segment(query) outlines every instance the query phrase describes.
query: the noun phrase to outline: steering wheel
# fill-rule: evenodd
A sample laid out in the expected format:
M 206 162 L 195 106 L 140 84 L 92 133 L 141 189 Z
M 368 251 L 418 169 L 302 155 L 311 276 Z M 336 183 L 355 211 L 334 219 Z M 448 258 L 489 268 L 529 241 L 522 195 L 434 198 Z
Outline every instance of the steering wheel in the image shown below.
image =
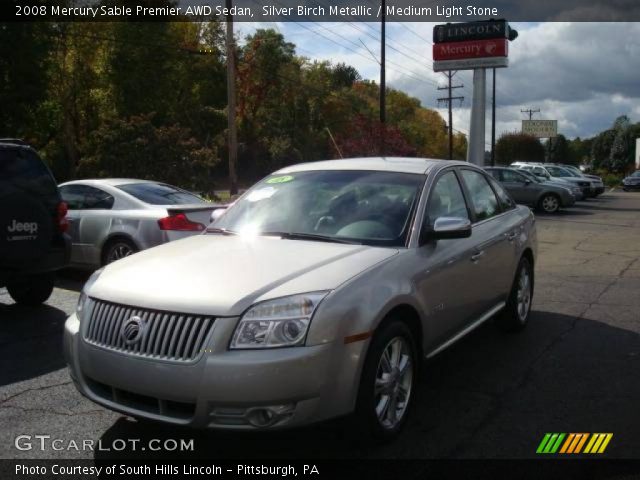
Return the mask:
M 390 228 L 397 223 L 397 219 L 389 214 L 379 212 L 377 213 L 372 213 L 367 215 L 360 220 L 369 220 L 378 222 L 384 224 L 388 228 Z

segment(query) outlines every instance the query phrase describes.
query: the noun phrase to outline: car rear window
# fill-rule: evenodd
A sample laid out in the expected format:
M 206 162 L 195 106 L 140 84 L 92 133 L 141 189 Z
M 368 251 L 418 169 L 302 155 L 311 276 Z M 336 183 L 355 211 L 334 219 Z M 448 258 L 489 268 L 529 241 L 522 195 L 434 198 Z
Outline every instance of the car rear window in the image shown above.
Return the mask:
M 204 199 L 186 191 L 170 185 L 155 183 L 136 183 L 120 185 L 116 187 L 125 192 L 146 203 L 154 205 L 171 205 L 192 204 L 207 203 Z
M 3 183 L 7 182 L 15 188 L 33 193 L 45 195 L 57 194 L 57 186 L 52 174 L 36 153 L 29 149 L 21 148 L 0 148 L 0 179 Z

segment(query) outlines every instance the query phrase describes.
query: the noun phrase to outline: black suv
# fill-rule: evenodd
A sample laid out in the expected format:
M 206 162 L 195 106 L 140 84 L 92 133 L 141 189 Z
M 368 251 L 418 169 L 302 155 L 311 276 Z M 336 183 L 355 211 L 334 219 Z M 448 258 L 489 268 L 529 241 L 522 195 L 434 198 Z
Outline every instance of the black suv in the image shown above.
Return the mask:
M 65 233 L 68 226 L 66 218 L 67 206 L 61 199 L 54 177 L 35 151 L 21 140 L 0 139 L 0 287 L 6 287 L 12 298 L 19 304 L 37 305 L 46 301 L 52 293 L 55 278 L 54 272 L 68 265 L 70 252 L 70 239 Z

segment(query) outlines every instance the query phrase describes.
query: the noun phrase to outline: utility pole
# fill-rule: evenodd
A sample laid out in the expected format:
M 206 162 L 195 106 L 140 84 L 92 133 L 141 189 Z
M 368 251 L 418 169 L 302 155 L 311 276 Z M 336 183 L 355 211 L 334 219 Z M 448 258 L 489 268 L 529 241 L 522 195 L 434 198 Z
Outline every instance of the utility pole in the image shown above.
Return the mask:
M 236 170 L 238 145 L 237 144 L 236 115 L 235 69 L 235 48 L 233 32 L 233 15 L 228 14 L 226 21 L 226 43 L 227 65 L 227 81 L 228 111 L 228 158 L 230 195 L 238 194 L 237 174 Z M 229 12 L 231 12 L 232 4 L 232 0 L 226 0 L 226 6 Z
M 495 127 L 496 121 L 496 68 L 493 68 L 493 74 L 492 79 L 493 83 L 492 88 L 492 120 L 491 143 L 491 166 L 495 166 L 495 135 L 496 131 Z
M 540 109 L 534 109 L 536 110 L 530 109 L 525 109 L 520 111 L 523 113 L 528 113 L 529 117 L 529 120 L 532 120 L 532 117 L 534 113 L 539 113 L 540 111 Z
M 386 148 L 385 142 L 386 132 L 386 66 L 385 64 L 386 60 L 385 56 L 386 50 L 386 0 L 381 0 L 381 43 L 380 66 L 380 85 L 379 110 L 381 129 L 381 140 L 380 151 L 382 156 L 384 156 Z
M 438 87 L 438 90 L 448 90 L 448 96 L 439 98 L 437 99 L 439 104 L 444 103 L 448 105 L 448 135 L 449 145 L 448 158 L 453 160 L 453 139 L 452 116 L 452 101 L 455 100 L 463 101 L 465 97 L 461 96 L 452 97 L 452 89 L 464 88 L 462 84 L 458 85 L 452 85 L 452 78 L 458 71 L 449 71 L 447 72 L 443 72 L 448 79 L 448 85 L 444 87 Z

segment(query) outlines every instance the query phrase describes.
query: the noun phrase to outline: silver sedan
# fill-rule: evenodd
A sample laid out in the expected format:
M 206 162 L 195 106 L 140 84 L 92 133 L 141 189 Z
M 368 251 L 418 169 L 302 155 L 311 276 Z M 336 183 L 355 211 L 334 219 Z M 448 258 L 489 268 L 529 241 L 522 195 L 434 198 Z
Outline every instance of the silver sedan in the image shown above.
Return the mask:
M 284 168 L 253 186 L 202 235 L 164 245 L 111 264 L 92 276 L 83 289 L 76 312 L 66 320 L 64 352 L 78 391 L 97 403 L 132 416 L 195 427 L 243 430 L 294 427 L 355 412 L 355 419 L 365 433 L 381 440 L 395 436 L 406 422 L 422 359 L 434 356 L 492 317 L 504 331 L 521 331 L 529 321 L 537 248 L 534 216 L 527 207 L 517 206 L 503 188 L 484 171 L 468 163 L 408 158 L 363 158 L 311 163 Z
M 59 186 L 60 193 L 68 208 L 69 233 L 72 241 L 71 262 L 72 266 L 95 268 L 157 245 L 203 232 L 208 224 L 213 211 L 224 206 L 214 205 L 191 193 L 173 186 L 157 182 L 131 179 L 72 180 Z

